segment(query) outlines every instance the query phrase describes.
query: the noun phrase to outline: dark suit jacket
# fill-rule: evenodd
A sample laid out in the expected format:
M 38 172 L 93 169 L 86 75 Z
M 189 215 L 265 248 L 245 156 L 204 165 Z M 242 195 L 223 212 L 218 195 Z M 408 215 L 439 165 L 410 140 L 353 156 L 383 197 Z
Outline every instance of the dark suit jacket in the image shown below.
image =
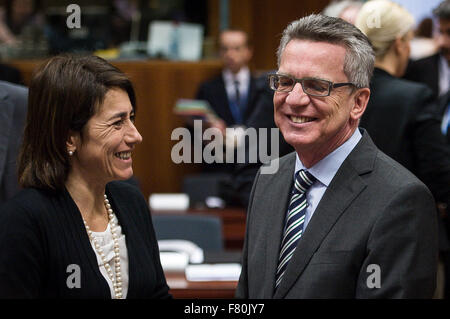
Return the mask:
M 447 107 L 450 102 L 450 91 L 448 91 L 447 94 L 444 95 L 439 98 L 437 105 L 437 112 L 442 121 L 442 119 L 447 109 Z M 446 136 L 446 140 L 448 145 L 450 145 L 450 130 L 448 130 Z
M 439 116 L 435 111 L 435 106 L 432 93 L 425 85 L 397 78 L 380 69 L 376 68 L 371 83 L 371 96 L 365 112 L 359 125 L 369 132 L 375 144 L 385 153 L 407 168 L 422 180 L 430 189 L 437 200 L 447 202 L 450 196 L 450 148 L 446 143 L 441 133 Z
M 9 65 L 0 63 L 0 81 L 5 81 L 16 84 L 21 85 L 23 85 L 22 75 L 18 69 Z
M 383 70 L 376 68 L 371 83 L 371 96 L 365 112 L 359 125 L 367 130 L 378 148 L 407 168 L 426 184 L 438 202 L 450 203 L 450 149 L 441 133 L 439 116 L 436 111 L 432 93 L 430 89 L 421 83 L 417 83 L 394 77 Z M 440 224 L 440 245 L 442 251 L 449 248 L 448 240 L 444 230 Z
M 435 99 L 439 96 L 439 53 L 431 56 L 409 62 L 407 69 L 405 73 L 404 78 L 415 82 L 420 82 L 425 84 L 433 91 L 433 95 Z
M 17 175 L 17 167 L 16 163 L 22 139 L 27 108 L 28 90 L 24 87 L 6 82 L 0 81 L 0 203 L 7 200 L 19 190 Z
M 435 289 L 438 254 L 436 214 L 434 200 L 427 187 L 406 169 L 377 149 L 367 132 L 362 131 L 363 137 L 341 166 L 324 194 L 300 240 L 279 287 L 274 293 L 275 276 L 286 211 L 292 186 L 295 163 L 295 152 L 280 159 L 279 171 L 273 175 L 257 173 L 252 191 L 248 212 L 241 274 L 236 294 L 239 298 L 432 298 Z M 381 272 L 380 288 L 369 288 L 368 282 L 373 271 L 370 265 L 378 265 Z
M 202 84 L 198 90 L 196 98 L 208 101 L 212 108 L 221 119 L 224 120 L 228 127 L 237 124 L 233 116 L 229 106 L 229 102 L 222 74 Z M 261 89 L 257 86 L 255 78 L 251 75 L 247 99 L 247 103 L 243 117 L 243 123 L 245 126 L 255 107 L 257 92 Z

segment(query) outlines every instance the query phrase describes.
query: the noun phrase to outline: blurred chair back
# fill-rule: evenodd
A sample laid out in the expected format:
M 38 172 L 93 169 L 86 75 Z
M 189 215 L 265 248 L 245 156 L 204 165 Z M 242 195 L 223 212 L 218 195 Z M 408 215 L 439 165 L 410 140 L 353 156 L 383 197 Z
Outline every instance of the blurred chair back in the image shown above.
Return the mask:
M 179 239 L 191 241 L 197 245 L 205 251 L 223 251 L 224 247 L 224 243 L 222 231 L 222 222 L 220 218 L 216 216 L 206 215 L 171 215 L 152 215 L 153 222 L 156 234 L 157 240 L 170 239 Z
M 198 174 L 188 175 L 184 177 L 182 184 L 182 192 L 189 196 L 190 202 L 192 207 L 200 206 L 205 206 L 205 199 L 212 196 L 221 198 L 221 188 L 224 183 L 230 180 L 230 175 L 223 173 L 200 173 Z

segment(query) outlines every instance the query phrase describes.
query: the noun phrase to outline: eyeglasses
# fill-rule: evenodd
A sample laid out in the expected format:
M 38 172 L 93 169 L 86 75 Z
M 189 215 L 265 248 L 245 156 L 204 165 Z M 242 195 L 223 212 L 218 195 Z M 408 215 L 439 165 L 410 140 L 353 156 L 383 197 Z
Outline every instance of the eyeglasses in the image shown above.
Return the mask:
M 334 83 L 330 81 L 322 79 L 312 78 L 306 78 L 298 79 L 288 75 L 278 74 L 270 74 L 268 76 L 270 88 L 278 92 L 291 92 L 293 89 L 296 83 L 300 83 L 304 92 L 309 95 L 313 96 L 322 97 L 329 96 L 333 88 L 336 88 L 350 85 L 355 86 L 355 84 L 349 82 L 341 83 Z

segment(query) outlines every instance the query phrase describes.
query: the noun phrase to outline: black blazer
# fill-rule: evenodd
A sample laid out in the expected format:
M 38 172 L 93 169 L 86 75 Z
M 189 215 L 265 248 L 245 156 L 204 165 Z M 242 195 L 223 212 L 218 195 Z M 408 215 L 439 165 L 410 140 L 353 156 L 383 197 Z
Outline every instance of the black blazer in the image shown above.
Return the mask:
M 439 98 L 437 105 L 437 112 L 441 119 L 443 119 L 443 117 L 447 108 L 447 107 L 450 102 L 450 91 L 448 91 L 448 92 Z M 449 144 L 450 146 L 450 130 L 448 130 L 446 136 L 447 144 Z
M 5 81 L 16 84 L 21 85 L 23 85 L 23 82 L 21 72 L 16 68 L 6 64 L 1 64 L 0 62 L 0 79 L 1 81 Z
M 29 188 L 22 191 L 0 208 L 0 298 L 92 298 L 111 299 L 111 294 L 107 282 L 101 273 L 79 210 L 67 190 L 54 194 L 35 189 Z M 150 214 L 145 200 L 138 189 L 128 183 L 120 182 L 112 182 L 107 185 L 106 192 L 125 235 L 129 259 L 129 282 L 127 298 L 169 298 L 168 288 L 160 262 L 159 252 Z M 81 287 L 69 289 L 66 282 L 71 272 L 67 272 L 67 267 L 72 264 L 80 265 L 81 274 Z
M 421 141 L 422 135 L 418 136 L 416 132 L 419 122 L 425 120 L 430 119 L 433 115 L 425 113 L 428 107 L 431 107 L 433 99 L 431 91 L 425 86 L 421 84 L 397 78 L 376 67 L 370 84 L 371 94 L 366 110 L 360 122 L 360 126 L 365 128 L 370 134 L 375 144 L 384 152 L 414 173 L 418 173 L 419 159 L 417 154 L 424 151 L 422 147 L 427 147 L 423 144 L 417 145 L 416 142 Z M 438 126 L 438 120 L 436 117 L 435 121 Z
M 0 81 L 0 204 L 7 200 L 19 191 L 19 187 L 17 175 L 17 158 L 22 140 L 24 126 L 27 112 L 28 90 L 26 87 L 3 81 Z
M 211 107 L 222 120 L 224 120 L 228 127 L 237 124 L 233 116 L 229 106 L 229 102 L 222 74 L 212 79 L 201 84 L 196 96 L 197 99 L 205 100 L 209 102 Z M 257 93 L 260 89 L 257 84 L 255 79 L 252 75 L 250 78 L 250 83 L 248 92 L 247 103 L 243 116 L 243 124 L 246 125 L 249 118 L 255 108 Z
M 405 79 L 426 84 L 432 91 L 435 99 L 439 96 L 439 63 L 440 55 L 436 54 L 431 56 L 420 59 L 414 61 L 410 61 L 404 76 Z
M 423 181 L 428 187 L 437 201 L 446 203 L 450 202 L 450 147 L 446 145 L 445 140 L 440 130 L 440 119 L 435 110 L 436 106 L 433 102 L 433 93 L 425 85 L 394 77 L 381 69 L 375 68 L 373 77 L 371 81 L 371 96 L 365 112 L 359 125 L 366 129 L 379 149 L 400 163 Z M 442 233 L 440 239 L 440 249 L 448 249 L 448 244 L 447 240 Z

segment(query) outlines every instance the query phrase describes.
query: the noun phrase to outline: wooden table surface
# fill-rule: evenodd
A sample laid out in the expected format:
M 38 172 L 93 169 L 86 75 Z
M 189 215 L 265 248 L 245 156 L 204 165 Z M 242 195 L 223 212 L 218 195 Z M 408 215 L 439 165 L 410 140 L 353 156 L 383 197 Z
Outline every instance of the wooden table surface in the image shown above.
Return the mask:
M 187 280 L 184 272 L 167 271 L 165 272 L 167 283 L 170 288 L 170 292 L 174 298 L 179 299 L 230 299 L 234 298 L 234 294 L 237 286 L 238 281 L 189 281 Z

